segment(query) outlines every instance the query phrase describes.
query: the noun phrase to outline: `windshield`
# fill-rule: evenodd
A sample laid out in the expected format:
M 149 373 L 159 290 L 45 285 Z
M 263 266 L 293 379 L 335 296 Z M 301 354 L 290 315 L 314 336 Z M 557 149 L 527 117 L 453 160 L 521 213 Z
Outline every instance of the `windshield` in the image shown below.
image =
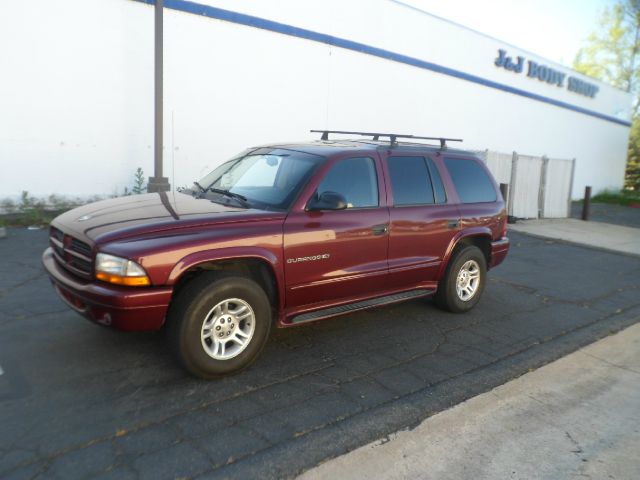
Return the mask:
M 237 201 L 232 195 L 223 196 L 224 200 L 218 200 L 221 196 L 222 191 L 245 198 L 247 206 L 255 208 L 284 210 L 288 209 L 317 166 L 322 162 L 323 157 L 306 153 L 281 149 L 262 148 L 242 155 L 224 163 L 207 175 L 196 182 L 197 188 L 204 190 L 203 195 L 224 203 Z

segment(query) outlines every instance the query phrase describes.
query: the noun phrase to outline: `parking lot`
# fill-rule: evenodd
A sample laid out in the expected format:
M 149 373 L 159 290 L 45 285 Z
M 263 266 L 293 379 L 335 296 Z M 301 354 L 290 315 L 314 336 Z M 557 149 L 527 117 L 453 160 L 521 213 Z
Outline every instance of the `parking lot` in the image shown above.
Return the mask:
M 0 478 L 34 478 L 40 473 L 47 478 L 174 478 L 178 477 L 263 478 L 291 477 L 325 460 L 403 428 L 410 428 L 425 418 L 640 320 L 640 259 L 511 233 L 512 249 L 505 263 L 491 272 L 483 300 L 471 314 L 455 315 L 437 310 L 429 300 L 419 300 L 347 316 L 299 328 L 275 331 L 261 358 L 249 371 L 211 383 L 190 378 L 177 368 L 165 348 L 162 334 L 125 334 L 94 326 L 69 310 L 56 296 L 40 265 L 40 256 L 46 245 L 46 231 L 9 230 L 9 238 L 0 241 L 0 473 Z

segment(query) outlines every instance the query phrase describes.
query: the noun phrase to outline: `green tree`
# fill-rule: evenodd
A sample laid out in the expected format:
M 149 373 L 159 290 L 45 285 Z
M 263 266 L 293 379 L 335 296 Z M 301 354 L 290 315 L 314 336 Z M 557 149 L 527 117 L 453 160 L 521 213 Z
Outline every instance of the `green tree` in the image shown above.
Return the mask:
M 145 192 L 146 188 L 144 184 L 145 178 L 143 170 L 139 166 L 134 175 L 134 184 L 132 190 L 133 194 L 140 194 Z
M 625 187 L 635 190 L 640 190 L 640 6 L 640 0 L 620 0 L 610 8 L 605 9 L 599 21 L 597 30 L 590 34 L 584 47 L 579 50 L 574 61 L 574 69 L 589 76 L 599 79 L 632 93 L 633 97 L 632 110 L 632 126 L 630 134 L 625 182 Z
M 625 176 L 625 187 L 640 193 L 640 119 L 638 116 L 634 116 L 631 129 L 628 150 L 628 155 Z

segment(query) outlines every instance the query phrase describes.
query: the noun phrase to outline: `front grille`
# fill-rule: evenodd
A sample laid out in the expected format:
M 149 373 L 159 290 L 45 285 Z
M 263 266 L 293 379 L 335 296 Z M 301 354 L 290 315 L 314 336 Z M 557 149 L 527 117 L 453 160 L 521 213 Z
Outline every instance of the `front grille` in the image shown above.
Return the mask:
M 71 242 L 70 246 L 71 250 L 82 254 L 90 258 L 92 251 L 91 246 L 75 238 L 71 238 Z
M 54 251 L 56 260 L 65 268 L 76 275 L 86 278 L 90 278 L 92 271 L 92 249 L 90 245 L 71 236 L 54 227 L 50 227 L 50 244 Z

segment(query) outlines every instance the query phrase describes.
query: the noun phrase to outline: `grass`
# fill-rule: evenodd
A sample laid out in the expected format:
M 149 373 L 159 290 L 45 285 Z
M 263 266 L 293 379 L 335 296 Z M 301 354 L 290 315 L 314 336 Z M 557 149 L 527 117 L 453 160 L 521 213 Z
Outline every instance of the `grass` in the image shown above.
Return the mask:
M 144 182 L 144 171 L 139 166 L 134 175 L 133 189 L 129 190 L 126 186 L 122 194 L 116 193 L 109 197 L 98 195 L 88 198 L 68 198 L 64 196 L 53 194 L 45 198 L 38 198 L 30 195 L 28 191 L 22 191 L 19 199 L 15 200 L 8 198 L 0 199 L 0 226 L 24 227 L 33 226 L 43 227 L 48 225 L 55 217 L 67 211 L 82 205 L 109 198 L 145 193 L 147 188 Z
M 50 223 L 53 219 L 64 211 L 54 211 L 34 209 L 33 210 L 24 212 L 14 213 L 2 215 L 0 219 L 0 226 L 13 227 L 24 227 L 33 226 L 44 227 Z
M 592 197 L 591 201 L 595 203 L 603 203 L 627 206 L 634 204 L 640 204 L 640 192 L 628 190 L 614 191 L 608 191 L 606 190 Z
M 59 196 L 53 195 L 49 196 L 46 200 L 36 198 L 23 191 L 20 198 L 17 202 L 7 199 L 0 201 L 0 209 L 5 212 L 0 217 L 0 226 L 22 227 L 33 226 L 37 226 L 42 227 L 48 225 L 56 216 L 81 204 L 82 202 L 75 200 L 69 200 Z

